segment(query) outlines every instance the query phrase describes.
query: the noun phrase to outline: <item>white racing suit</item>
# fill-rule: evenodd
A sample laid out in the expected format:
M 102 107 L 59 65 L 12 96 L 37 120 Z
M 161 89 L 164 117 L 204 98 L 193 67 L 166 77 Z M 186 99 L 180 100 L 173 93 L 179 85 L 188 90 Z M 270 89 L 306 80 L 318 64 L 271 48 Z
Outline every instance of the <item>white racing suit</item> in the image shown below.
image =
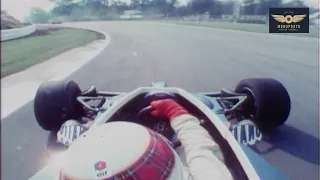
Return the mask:
M 226 166 L 220 159 L 222 159 L 222 155 L 220 149 L 218 145 L 212 138 L 206 130 L 200 125 L 200 121 L 195 117 L 190 115 L 180 115 L 171 120 L 171 126 L 175 132 L 182 145 L 184 156 L 177 150 L 182 161 L 185 161 L 185 172 L 184 176 L 186 180 L 229 180 L 233 179 L 230 172 Z

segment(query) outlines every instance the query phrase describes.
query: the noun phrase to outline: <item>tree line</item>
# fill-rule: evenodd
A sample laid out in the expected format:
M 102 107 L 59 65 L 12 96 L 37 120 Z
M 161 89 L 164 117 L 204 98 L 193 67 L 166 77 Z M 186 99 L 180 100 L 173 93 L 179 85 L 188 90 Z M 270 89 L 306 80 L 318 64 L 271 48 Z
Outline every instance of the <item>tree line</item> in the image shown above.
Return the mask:
M 160 14 L 166 17 L 181 17 L 191 15 L 207 13 L 212 17 L 217 18 L 224 14 L 233 14 L 235 10 L 235 1 L 231 0 L 226 1 L 212 0 L 191 0 L 186 4 L 182 4 L 176 0 L 132 0 L 127 3 L 120 0 L 50 0 L 55 6 L 48 12 L 40 8 L 35 7 L 31 9 L 28 20 L 33 22 L 44 23 L 48 21 L 49 19 L 60 16 L 67 16 L 74 20 L 84 20 L 88 16 L 94 16 L 104 20 L 114 19 L 127 10 L 137 10 L 143 13 L 146 17 L 150 17 L 154 15 Z M 307 7 L 302 0 L 293 0 L 288 3 L 283 4 L 282 0 L 244 0 L 240 8 L 240 14 L 249 15 L 267 15 L 270 7 Z

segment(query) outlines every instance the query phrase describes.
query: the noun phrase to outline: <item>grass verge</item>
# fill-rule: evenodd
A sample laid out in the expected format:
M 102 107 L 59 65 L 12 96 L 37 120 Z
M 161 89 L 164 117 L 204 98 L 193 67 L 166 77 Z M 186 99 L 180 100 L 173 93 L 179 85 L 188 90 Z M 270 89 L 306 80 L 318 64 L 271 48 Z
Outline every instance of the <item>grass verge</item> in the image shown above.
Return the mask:
M 252 32 L 265 33 L 269 33 L 269 29 L 268 25 L 264 24 L 258 24 L 240 23 L 220 22 L 215 22 L 187 21 L 165 21 L 163 22 L 184 25 L 188 25 L 197 26 L 208 27 L 226 29 L 238 30 L 243 31 Z M 309 31 L 309 33 L 276 33 L 280 35 L 300 36 L 316 38 L 319 38 L 319 28 L 318 28 L 314 26 L 310 26 Z
M 1 78 L 8 75 L 18 72 L 27 68 L 31 66 L 42 62 L 54 56 L 71 49 L 77 47 L 84 45 L 93 41 L 97 39 L 102 39 L 106 38 L 103 35 L 93 31 L 79 29 L 65 28 L 50 28 L 43 30 L 38 30 L 31 35 L 23 38 L 11 40 L 9 41 L 1 42 Z

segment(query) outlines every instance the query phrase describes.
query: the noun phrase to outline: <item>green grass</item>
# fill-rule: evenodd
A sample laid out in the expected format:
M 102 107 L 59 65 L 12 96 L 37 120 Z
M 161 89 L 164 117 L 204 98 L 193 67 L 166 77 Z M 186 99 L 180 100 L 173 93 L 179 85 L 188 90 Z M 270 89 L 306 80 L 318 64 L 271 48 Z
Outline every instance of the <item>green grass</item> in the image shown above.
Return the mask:
M 242 31 L 253 32 L 264 33 L 268 33 L 269 29 L 268 25 L 264 24 L 258 24 L 240 23 L 220 22 L 215 22 L 187 21 L 162 21 L 165 22 L 172 23 L 182 25 L 188 25 L 197 26 L 208 27 L 226 29 L 238 30 Z M 277 34 L 283 35 L 300 36 L 318 38 L 319 36 L 319 29 L 313 26 L 310 26 L 309 31 L 309 33 L 279 33 Z
M 73 48 L 84 45 L 97 39 L 102 38 L 97 33 L 92 31 L 75 29 L 67 28 L 61 29 L 53 29 L 42 31 L 38 31 L 33 35 L 23 38 L 9 41 L 1 42 L 1 77 L 2 77 L 18 72 L 38 63 L 42 62 L 56 55 L 66 51 Z

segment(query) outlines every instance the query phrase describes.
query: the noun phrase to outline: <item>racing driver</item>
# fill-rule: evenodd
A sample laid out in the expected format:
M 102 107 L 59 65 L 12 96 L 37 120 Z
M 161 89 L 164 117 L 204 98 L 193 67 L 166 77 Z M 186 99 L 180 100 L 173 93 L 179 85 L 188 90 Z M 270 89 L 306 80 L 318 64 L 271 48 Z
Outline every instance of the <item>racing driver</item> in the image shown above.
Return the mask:
M 223 162 L 219 160 L 213 152 L 218 146 L 214 141 L 209 134 L 200 124 L 198 119 L 190 114 L 181 106 L 171 99 L 165 99 L 151 102 L 152 109 L 151 114 L 157 116 L 162 116 L 167 118 L 171 125 L 182 145 L 184 150 L 186 164 L 184 165 L 178 155 L 173 149 L 167 139 L 161 135 L 143 126 L 136 123 L 126 122 L 120 121 L 107 123 L 93 128 L 89 131 L 87 131 L 77 138 L 67 151 L 68 155 L 64 160 L 63 166 L 60 168 L 59 180 L 168 180 L 228 180 L 233 179 L 231 173 Z

